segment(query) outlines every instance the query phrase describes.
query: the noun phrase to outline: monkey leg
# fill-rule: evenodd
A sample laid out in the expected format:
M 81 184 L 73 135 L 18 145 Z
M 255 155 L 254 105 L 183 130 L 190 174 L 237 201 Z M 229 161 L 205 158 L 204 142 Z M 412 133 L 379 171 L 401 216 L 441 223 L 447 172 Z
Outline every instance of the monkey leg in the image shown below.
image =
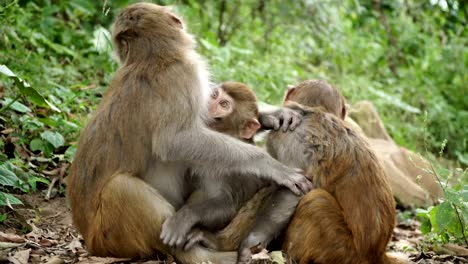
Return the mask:
M 366 263 L 365 261 L 361 261 L 354 245 L 352 235 L 346 224 L 341 208 L 334 197 L 326 191 L 322 189 L 317 189 L 311 191 L 301 200 L 287 229 L 283 247 L 289 256 L 300 264 L 314 263 L 327 264 L 347 264 Z
M 206 236 L 217 245 L 218 250 L 227 251 L 237 250 L 242 240 L 246 237 L 253 226 L 260 210 L 272 193 L 275 187 L 265 187 L 259 191 L 242 207 L 232 221 L 222 230 L 216 233 L 207 233 Z
M 258 248 L 256 249 L 265 248 L 269 244 L 271 240 L 279 234 L 287 225 L 301 197 L 296 195 L 291 191 L 283 187 L 279 187 L 271 196 L 267 202 L 267 206 L 263 208 L 257 217 L 254 225 L 247 236 L 242 241 L 238 251 L 238 263 L 249 263 L 251 259 L 251 249 Z
M 100 256 L 133 257 L 132 258 L 153 256 L 158 252 L 172 255 L 182 263 L 201 263 L 206 260 L 215 263 L 235 263 L 236 256 L 235 252 L 215 252 L 197 245 L 187 251 L 172 249 L 164 245 L 159 238 L 163 221 L 176 212 L 158 191 L 140 179 L 129 175 L 121 174 L 113 177 L 101 191 L 99 206 L 95 217 L 93 226 L 86 240 L 89 249 L 92 254 Z

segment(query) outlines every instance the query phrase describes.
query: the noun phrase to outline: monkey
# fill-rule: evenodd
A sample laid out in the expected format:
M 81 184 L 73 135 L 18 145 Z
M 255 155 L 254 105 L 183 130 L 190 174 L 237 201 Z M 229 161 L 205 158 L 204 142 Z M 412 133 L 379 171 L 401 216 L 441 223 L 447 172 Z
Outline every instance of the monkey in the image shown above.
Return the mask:
M 186 250 L 190 248 L 197 242 L 204 242 L 213 247 L 214 243 L 208 243 L 203 234 L 196 226 L 211 230 L 220 229 L 228 224 L 243 205 L 262 188 L 268 186 L 269 182 L 246 175 L 235 177 L 224 177 L 221 181 L 213 182 L 209 178 L 190 175 L 192 185 L 195 189 L 184 206 L 163 224 L 163 230 L 161 236 L 164 242 L 170 246 L 182 247 Z M 280 125 L 283 130 L 292 130 L 300 123 L 300 119 L 287 111 L 281 111 L 274 113 L 259 113 L 255 93 L 244 84 L 235 82 L 225 82 L 213 90 L 209 104 L 209 117 L 214 119 L 209 126 L 213 129 L 253 145 L 253 136 L 261 129 L 280 129 Z M 261 125 L 258 120 L 260 116 L 263 123 Z M 167 225 L 173 225 L 171 229 L 167 229 Z M 247 179 L 239 178 L 242 176 L 251 178 Z M 172 234 L 171 230 L 176 230 Z
M 395 204 L 387 177 L 381 163 L 365 138 L 350 128 L 343 120 L 346 115 L 346 110 L 343 98 L 336 89 L 325 81 L 315 80 L 308 80 L 288 89 L 286 93 L 284 106 L 295 109 L 303 114 L 303 122 L 293 132 L 285 133 L 270 132 L 267 139 L 267 149 L 270 154 L 285 164 L 303 169 L 311 179 L 316 189 L 312 190 L 302 198 L 290 196 L 300 201 L 285 232 L 283 248 L 290 257 L 300 263 L 392 263 L 385 253 L 386 247 L 391 237 L 395 222 Z M 243 245 L 247 248 L 256 245 L 252 244 Z
M 200 263 L 206 261 L 217 263 L 233 263 L 236 259 L 236 252 L 219 252 L 197 245 L 186 251 L 166 246 L 160 239 L 162 223 L 183 205 L 189 193 L 185 175 L 187 169 L 206 177 L 217 177 L 241 174 L 251 175 L 255 178 L 261 178 L 289 188 L 297 195 L 308 191 L 311 183 L 296 169 L 285 166 L 260 148 L 211 130 L 206 126 L 207 100 L 210 94 L 209 74 L 204 62 L 195 50 L 195 42 L 186 29 L 182 20 L 166 7 L 148 3 L 136 3 L 124 8 L 117 17 L 113 25 L 112 38 L 121 64 L 97 108 L 81 132 L 76 154 L 68 177 L 67 195 L 70 205 L 74 224 L 83 237 L 90 253 L 99 256 L 132 257 L 149 257 L 158 252 L 172 255 L 182 263 Z
M 414 206 L 419 207 L 426 207 L 437 202 L 442 194 L 442 189 L 435 179 L 426 171 L 430 169 L 429 162 L 419 155 L 403 147 L 398 146 L 388 134 L 378 113 L 374 105 L 368 101 L 360 101 L 352 106 L 347 122 L 357 121 L 357 127 L 362 129 L 363 133 L 367 136 L 371 146 L 384 163 L 384 167 L 389 178 L 393 194 L 401 206 L 408 207 Z

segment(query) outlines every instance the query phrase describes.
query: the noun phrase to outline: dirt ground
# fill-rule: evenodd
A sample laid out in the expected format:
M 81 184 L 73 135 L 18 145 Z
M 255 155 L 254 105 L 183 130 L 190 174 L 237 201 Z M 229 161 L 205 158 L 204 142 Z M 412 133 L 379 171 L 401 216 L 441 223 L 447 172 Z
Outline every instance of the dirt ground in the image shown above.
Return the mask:
M 157 257 L 153 259 L 139 260 L 93 257 L 88 254 L 81 237 L 73 227 L 69 210 L 66 205 L 65 197 L 59 197 L 46 201 L 40 193 L 24 195 L 18 197 L 24 202 L 25 206 L 18 207 L 13 210 L 6 208 L 1 209 L 3 213 L 7 212 L 9 216 L 7 220 L 0 225 L 0 263 L 12 263 L 16 264 L 35 263 L 48 263 L 52 264 L 71 263 L 176 263 L 171 256 L 163 257 Z M 389 253 L 407 256 L 409 263 L 456 263 L 468 263 L 468 249 L 457 245 L 447 245 L 439 247 L 432 247 L 424 244 L 422 235 L 419 229 L 419 221 L 411 220 L 399 220 L 389 247 Z M 273 252 L 269 254 L 265 252 L 255 255 L 255 263 L 286 263 L 281 252 Z

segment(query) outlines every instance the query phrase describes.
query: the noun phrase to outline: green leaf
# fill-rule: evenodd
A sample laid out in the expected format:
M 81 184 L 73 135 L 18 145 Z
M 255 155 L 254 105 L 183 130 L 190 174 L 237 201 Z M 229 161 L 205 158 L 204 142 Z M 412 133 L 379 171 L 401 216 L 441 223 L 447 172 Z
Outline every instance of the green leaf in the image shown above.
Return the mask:
M 423 234 L 427 234 L 431 231 L 432 227 L 431 223 L 429 218 L 425 218 L 421 223 L 421 228 L 420 226 L 421 231 Z
M 8 215 L 7 214 L 0 214 L 0 223 L 3 223 L 6 219 L 7 221 Z
M 0 185 L 9 186 L 10 186 L 14 187 L 18 185 L 16 184 L 19 180 L 15 173 L 8 168 L 3 164 L 1 165 L 0 166 Z
M 55 111 L 60 112 L 61 112 L 58 108 L 49 102 L 35 89 L 30 86 L 30 84 L 25 81 L 14 73 L 5 65 L 0 65 L 0 72 L 8 76 L 9 77 L 14 79 L 15 83 L 18 88 L 20 93 L 24 95 L 29 99 L 36 105 L 50 108 Z M 16 102 L 12 104 L 11 108 L 17 111 L 21 111 L 16 109 L 12 107 Z
M 14 196 L 10 194 L 5 193 L 0 191 L 0 206 L 17 205 L 22 205 L 23 203 L 18 199 Z
M 41 133 L 41 138 L 42 138 L 50 143 L 56 148 L 63 146 L 65 142 L 64 138 L 60 133 L 56 132 L 48 131 L 44 131 L 46 132 Z
M 42 140 L 38 138 L 36 138 L 32 140 L 31 141 L 29 145 L 29 146 L 32 152 L 33 151 L 43 151 L 44 149 L 44 145 Z
M 17 101 L 15 101 L 8 107 L 18 112 L 23 113 L 31 112 L 31 109 L 25 105 Z M 1 102 L 5 105 L 7 105 L 9 104 L 14 100 L 10 98 L 6 98 Z
M 437 206 L 437 208 L 435 216 L 435 225 L 437 228 L 437 230 L 441 231 L 445 229 L 450 221 L 452 217 L 453 209 L 450 203 L 448 202 L 442 202 L 441 204 Z
M 10 77 L 16 77 L 16 73 L 15 75 L 6 65 L 0 65 L 0 73 L 1 73 Z
M 31 176 L 27 179 L 28 183 L 31 187 L 32 189 L 32 191 L 36 191 L 37 187 L 37 182 L 42 183 L 46 185 L 47 185 L 51 182 L 49 180 L 43 177 Z
M 77 148 L 75 147 L 77 146 L 73 145 L 69 147 L 65 152 L 65 159 L 68 161 L 72 162 L 73 158 L 75 157 Z

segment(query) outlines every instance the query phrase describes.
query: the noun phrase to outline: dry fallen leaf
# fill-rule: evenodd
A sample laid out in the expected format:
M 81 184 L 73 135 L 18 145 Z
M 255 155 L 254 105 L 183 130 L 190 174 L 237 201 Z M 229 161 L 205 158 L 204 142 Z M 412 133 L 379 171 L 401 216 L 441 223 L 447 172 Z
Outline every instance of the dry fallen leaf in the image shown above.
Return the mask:
M 55 240 L 48 239 L 44 238 L 41 238 L 39 242 L 40 245 L 45 247 L 49 247 L 57 245 L 58 242 Z
M 14 264 L 27 264 L 28 262 L 31 249 L 26 249 L 28 250 L 24 250 L 16 252 L 13 256 L 9 257 L 8 260 Z
M 64 260 L 63 260 L 60 258 L 56 256 L 53 257 L 46 262 L 46 264 L 61 264 L 65 263 Z
M 252 255 L 252 259 L 255 260 L 270 260 L 270 256 L 268 255 L 268 251 L 266 249 L 262 249 L 259 253 Z
M 82 250 L 82 245 L 78 238 L 74 238 L 69 244 L 69 245 L 66 247 L 74 253 L 78 252 L 81 248 Z
M 83 264 L 109 264 L 122 262 L 132 260 L 129 258 L 115 258 L 107 257 L 109 258 L 99 257 L 85 257 L 78 262 L 76 263 Z
M 282 251 L 273 251 L 269 254 L 273 263 L 282 264 L 286 263 L 286 261 L 285 259 Z
M 23 244 L 18 243 L 4 242 L 0 242 L 0 249 L 4 249 L 13 248 L 19 247 Z
M 463 257 L 468 257 L 468 249 L 464 247 L 454 244 L 445 244 L 443 247 L 454 253 L 455 253 L 455 255 Z
M 26 241 L 25 238 L 14 234 L 9 234 L 1 232 L 0 233 L 0 241 L 3 242 L 21 243 L 25 242 Z

